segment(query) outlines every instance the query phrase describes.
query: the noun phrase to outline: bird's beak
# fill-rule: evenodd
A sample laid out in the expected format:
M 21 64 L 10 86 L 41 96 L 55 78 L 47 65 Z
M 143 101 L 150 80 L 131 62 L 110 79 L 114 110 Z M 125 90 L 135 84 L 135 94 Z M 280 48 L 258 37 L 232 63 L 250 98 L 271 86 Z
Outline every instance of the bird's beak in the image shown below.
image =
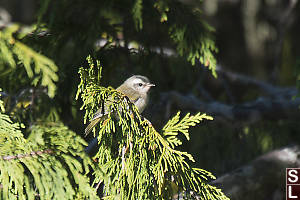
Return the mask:
M 150 87 L 154 87 L 155 85 L 156 84 L 148 83 L 147 82 L 147 86 Z

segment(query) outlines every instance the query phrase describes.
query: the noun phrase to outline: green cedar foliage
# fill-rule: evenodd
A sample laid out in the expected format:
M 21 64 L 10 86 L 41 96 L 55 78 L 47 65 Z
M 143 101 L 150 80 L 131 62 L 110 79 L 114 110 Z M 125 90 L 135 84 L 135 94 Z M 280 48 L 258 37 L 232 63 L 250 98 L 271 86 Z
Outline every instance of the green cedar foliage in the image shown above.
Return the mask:
M 35 86 L 40 85 L 48 88 L 48 94 L 50 97 L 54 97 L 56 89 L 55 82 L 59 79 L 56 73 L 58 69 L 54 62 L 48 58 L 42 55 L 20 41 L 24 37 L 28 31 L 20 29 L 19 25 L 14 24 L 7 27 L 0 31 L 0 75 L 2 84 L 6 85 L 8 83 L 12 80 L 11 74 L 20 74 L 20 69 L 24 68 L 31 83 L 31 84 Z M 15 77 L 16 78 L 20 78 L 23 76 Z
M 212 117 L 200 113 L 193 115 L 188 114 L 180 120 L 180 115 L 179 113 L 168 122 L 163 128 L 161 133 L 157 132 L 150 122 L 139 114 L 136 107 L 129 101 L 127 97 L 110 87 L 107 88 L 100 86 L 101 72 L 100 62 L 93 63 L 92 59 L 88 56 L 89 67 L 81 67 L 79 70 L 81 81 L 78 87 L 77 98 L 81 96 L 83 103 L 81 109 L 85 109 L 85 116 L 84 120 L 91 119 L 94 113 L 105 104 L 108 106 L 108 113 L 105 121 L 97 126 L 97 132 L 94 128 L 94 135 L 96 132 L 99 145 L 98 151 L 94 157 L 105 173 L 110 177 L 109 181 L 102 180 L 101 176 L 96 174 L 95 185 L 98 182 L 104 182 L 104 188 L 103 192 L 108 199 L 113 199 L 117 197 L 121 199 L 171 199 L 173 195 L 182 191 L 195 191 L 200 197 L 200 199 L 228 199 L 220 190 L 208 184 L 210 180 L 215 178 L 211 173 L 205 170 L 191 167 L 189 163 L 194 161 L 193 157 L 189 153 L 176 150 L 175 147 L 181 144 L 178 134 L 181 133 L 189 140 L 189 135 L 188 131 L 189 127 L 194 126 L 204 120 L 212 120 Z M 184 198 L 191 198 L 189 192 Z
M 104 0 L 99 3 L 93 0 L 82 1 L 78 0 L 74 0 L 50 1 L 48 0 L 43 2 L 40 10 L 39 17 L 40 27 L 45 27 L 50 29 L 52 34 L 56 35 L 54 43 L 49 43 L 49 46 L 57 42 L 62 45 L 66 40 L 71 41 L 82 50 L 75 50 L 87 53 L 90 49 L 100 38 L 105 39 L 107 43 L 103 47 L 96 49 L 96 54 L 104 54 L 114 50 L 123 49 L 120 40 L 124 42 L 124 45 L 127 49 L 129 44 L 134 44 L 139 49 L 143 49 L 147 51 L 157 48 L 163 49 L 170 48 L 192 64 L 200 63 L 209 68 L 216 77 L 215 67 L 217 62 L 213 54 L 218 51 L 215 45 L 213 34 L 214 29 L 205 22 L 202 18 L 200 10 L 186 5 L 180 1 L 159 0 L 155 1 L 135 0 L 131 1 L 127 0 L 126 1 Z M 72 57 L 80 57 L 80 55 L 76 55 Z
M 176 49 L 179 55 L 183 56 L 194 65 L 198 61 L 211 70 L 213 75 L 216 77 L 217 75 L 215 70 L 216 66 L 216 60 L 214 57 L 213 53 L 219 51 L 215 46 L 214 40 L 211 34 L 214 30 L 212 27 L 198 17 L 202 12 L 196 8 L 192 13 L 189 7 L 180 3 L 176 1 L 172 2 L 164 0 L 159 0 L 155 2 L 154 7 L 161 13 L 161 17 L 160 21 L 167 24 L 170 37 L 176 45 Z
M 12 122 L 9 116 L 3 113 L 4 109 L 3 102 L 0 101 L 1 110 L 0 115 L 0 199 L 7 199 L 11 200 L 16 199 L 82 199 L 86 198 L 93 199 L 98 199 L 95 189 L 90 186 L 88 177 L 89 169 L 95 167 L 89 157 L 85 154 L 84 149 L 86 142 L 62 124 L 60 123 L 49 123 L 37 124 L 31 127 L 31 133 L 29 137 L 25 139 L 21 130 L 20 125 Z M 97 173 L 101 173 L 99 168 Z M 78 158 L 81 158 L 79 162 Z

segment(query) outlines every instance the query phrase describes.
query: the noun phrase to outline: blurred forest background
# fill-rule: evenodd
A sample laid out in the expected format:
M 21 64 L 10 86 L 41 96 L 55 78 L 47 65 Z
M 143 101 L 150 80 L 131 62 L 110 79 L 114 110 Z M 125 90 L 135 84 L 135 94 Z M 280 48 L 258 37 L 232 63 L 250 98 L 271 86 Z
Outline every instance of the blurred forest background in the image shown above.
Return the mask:
M 299 83 L 300 61 L 300 3 L 296 0 L 178 0 L 193 12 L 201 11 L 201 20 L 210 25 L 204 25 L 209 31 L 210 37 L 215 39 L 217 65 L 215 69 L 217 79 L 208 68 L 214 61 L 208 59 L 201 63 L 196 61 L 194 66 L 176 51 L 176 47 L 165 34 L 169 31 L 154 19 L 161 17 L 161 22 L 170 20 L 174 17 L 187 27 L 193 33 L 199 31 L 193 15 L 171 16 L 165 18 L 158 13 L 152 11 L 153 1 L 141 1 L 143 16 L 143 21 L 137 24 L 133 22 L 132 16 L 125 15 L 134 1 L 53 1 L 44 9 L 37 0 L 0 0 L 0 28 L 4 29 L 15 22 L 25 29 L 32 29 L 32 25 L 38 23 L 40 27 L 37 31 L 22 39 L 24 43 L 51 59 L 58 65 L 55 97 L 49 98 L 41 88 L 33 88 L 23 68 L 9 77 L 3 67 L 0 76 L 0 86 L 9 99 L 6 104 L 11 116 L 28 126 L 38 120 L 61 121 L 79 135 L 84 133 L 83 113 L 80 109 L 81 102 L 75 101 L 75 95 L 79 81 L 78 68 L 86 63 L 85 59 L 89 54 L 100 61 L 103 66 L 103 85 L 117 87 L 128 77 L 134 74 L 146 75 L 156 86 L 151 92 L 150 104 L 144 114 L 158 130 L 180 109 L 183 113 L 206 112 L 216 119 L 191 129 L 191 140 L 184 143 L 182 149 L 194 155 L 196 161 L 195 166 L 209 170 L 219 178 L 212 183 L 218 185 L 231 199 L 250 199 L 265 200 L 285 199 L 285 167 L 300 166 L 298 157 L 300 138 L 299 110 L 300 100 L 297 96 Z M 26 101 L 30 106 L 19 106 Z M 176 7 L 177 1 L 168 2 Z M 11 79 L 17 80 L 12 84 Z

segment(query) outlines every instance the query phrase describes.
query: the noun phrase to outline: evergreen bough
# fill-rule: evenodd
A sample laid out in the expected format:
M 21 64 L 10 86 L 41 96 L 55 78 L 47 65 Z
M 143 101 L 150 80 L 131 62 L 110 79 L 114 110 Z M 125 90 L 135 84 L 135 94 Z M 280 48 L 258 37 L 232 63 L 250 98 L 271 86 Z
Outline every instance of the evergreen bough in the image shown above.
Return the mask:
M 93 199 L 98 199 L 95 189 L 90 186 L 88 175 L 90 168 L 94 168 L 95 166 L 89 157 L 85 154 L 84 149 L 86 142 L 75 133 L 60 123 L 45 123 L 37 124 L 31 127 L 31 133 L 29 137 L 25 139 L 21 130 L 23 127 L 16 123 L 13 123 L 8 115 L 4 114 L 4 109 L 3 102 L 0 101 L 1 112 L 0 113 L 0 199 L 9 200 L 20 199 L 55 199 L 59 200 L 66 199 L 82 199 L 86 198 Z M 98 173 L 102 172 L 98 169 Z
M 181 133 L 189 140 L 189 135 L 188 131 L 189 127 L 194 126 L 204 120 L 212 120 L 213 118 L 205 114 L 199 113 L 195 115 L 188 114 L 180 120 L 180 113 L 178 112 L 164 127 L 160 133 L 156 131 L 150 122 L 139 114 L 135 105 L 131 103 L 127 97 L 110 87 L 104 87 L 100 86 L 101 72 L 101 68 L 99 60 L 95 64 L 89 56 L 88 59 L 89 67 L 81 67 L 79 71 L 81 81 L 78 87 L 77 97 L 81 96 L 83 103 L 81 109 L 85 109 L 85 116 L 84 120 L 91 119 L 94 113 L 105 104 L 108 106 L 107 119 L 94 130 L 94 135 L 97 135 L 99 147 L 98 151 L 93 159 L 97 161 L 98 165 L 109 178 L 105 180 L 95 172 L 95 176 L 94 185 L 104 182 L 104 187 L 103 191 L 106 199 L 114 199 L 118 197 L 121 199 L 170 199 L 174 194 L 186 191 L 189 193 L 184 193 L 186 198 L 190 198 L 192 193 L 199 195 L 200 199 L 223 200 L 228 198 L 217 188 L 208 184 L 210 180 L 216 178 L 209 172 L 199 168 L 192 168 L 189 163 L 194 161 L 193 157 L 188 153 L 174 149 L 181 144 L 178 134 Z
M 17 74 L 21 67 L 25 68 L 27 75 L 31 82 L 31 84 L 35 86 L 40 85 L 46 87 L 48 90 L 47 94 L 51 97 L 54 97 L 56 89 L 55 82 L 59 80 L 57 74 L 58 68 L 52 60 L 41 54 L 36 51 L 25 44 L 21 42 L 22 38 L 26 36 L 30 32 L 27 30 L 22 30 L 19 25 L 13 24 L 0 31 L 0 78 L 4 79 L 9 75 L 13 74 Z M 32 28 L 26 28 L 32 31 Z

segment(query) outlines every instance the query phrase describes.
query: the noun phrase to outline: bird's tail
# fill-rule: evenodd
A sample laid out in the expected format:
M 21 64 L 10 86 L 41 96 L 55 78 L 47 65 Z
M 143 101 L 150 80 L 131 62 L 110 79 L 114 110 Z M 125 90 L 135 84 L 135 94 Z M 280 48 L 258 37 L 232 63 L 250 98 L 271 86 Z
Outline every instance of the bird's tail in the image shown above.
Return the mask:
M 101 121 L 101 117 L 96 119 L 95 118 L 92 122 L 91 120 L 90 124 L 86 127 L 85 132 L 85 138 L 93 128 Z

